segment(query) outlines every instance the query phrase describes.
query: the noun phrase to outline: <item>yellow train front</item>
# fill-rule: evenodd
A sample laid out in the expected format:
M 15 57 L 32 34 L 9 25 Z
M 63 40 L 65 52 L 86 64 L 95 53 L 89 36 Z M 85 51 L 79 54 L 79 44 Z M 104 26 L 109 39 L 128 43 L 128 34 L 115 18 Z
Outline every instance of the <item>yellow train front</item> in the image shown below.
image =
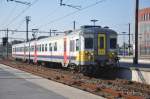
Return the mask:
M 86 26 L 81 26 L 81 29 L 79 35 L 79 42 L 75 42 L 79 44 L 76 45 L 80 45 L 79 51 L 76 53 L 74 54 L 76 55 L 75 60 L 77 60 L 69 63 L 73 63 L 75 62 L 76 65 L 85 66 L 87 67 L 94 66 L 104 67 L 109 66 L 115 66 L 117 61 L 116 62 L 117 54 L 117 34 L 114 30 L 110 29 L 107 27 L 94 26 L 84 25 Z

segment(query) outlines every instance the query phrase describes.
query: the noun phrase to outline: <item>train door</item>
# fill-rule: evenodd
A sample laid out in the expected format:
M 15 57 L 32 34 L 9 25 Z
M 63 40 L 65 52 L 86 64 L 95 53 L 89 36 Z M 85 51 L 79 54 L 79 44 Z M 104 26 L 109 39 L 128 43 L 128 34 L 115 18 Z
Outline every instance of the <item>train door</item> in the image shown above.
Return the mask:
M 26 45 L 24 43 L 24 62 L 26 59 Z
M 64 41 L 64 67 L 67 63 L 67 38 L 65 36 Z
M 98 55 L 105 55 L 106 53 L 106 35 L 104 34 L 99 33 L 98 36 Z
M 34 54 L 34 63 L 37 63 L 37 46 L 36 41 L 35 41 Z
M 50 61 L 52 61 L 52 43 L 49 43 L 49 47 L 50 55 Z

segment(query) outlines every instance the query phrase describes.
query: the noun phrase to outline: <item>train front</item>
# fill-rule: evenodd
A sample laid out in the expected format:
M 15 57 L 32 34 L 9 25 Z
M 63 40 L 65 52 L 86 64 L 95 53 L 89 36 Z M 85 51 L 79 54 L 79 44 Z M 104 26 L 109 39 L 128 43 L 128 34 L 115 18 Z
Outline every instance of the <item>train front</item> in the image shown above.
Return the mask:
M 116 59 L 118 59 L 117 54 L 117 34 L 116 32 L 112 30 L 107 27 L 101 28 L 103 27 L 97 26 L 84 26 L 83 28 L 82 26 L 84 38 L 84 55 L 86 60 L 85 63 L 86 64 L 92 65 L 91 64 L 95 65 L 104 66 L 112 66 L 116 65 L 118 60 Z

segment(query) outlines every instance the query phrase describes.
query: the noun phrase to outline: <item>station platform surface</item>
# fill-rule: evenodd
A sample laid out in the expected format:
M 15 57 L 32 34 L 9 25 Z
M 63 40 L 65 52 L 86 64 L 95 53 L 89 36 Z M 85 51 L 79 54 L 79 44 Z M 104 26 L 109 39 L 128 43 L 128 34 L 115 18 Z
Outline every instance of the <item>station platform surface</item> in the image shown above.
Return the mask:
M 81 90 L 56 82 L 37 76 L 31 74 L 23 71 L 12 68 L 2 64 L 0 64 L 0 99 L 104 99 L 104 98 Z
M 150 59 L 138 59 L 138 64 L 134 64 L 133 61 L 133 57 L 121 57 L 119 61 L 119 65 L 120 67 L 131 68 L 135 68 L 135 67 L 148 70 L 150 71 Z

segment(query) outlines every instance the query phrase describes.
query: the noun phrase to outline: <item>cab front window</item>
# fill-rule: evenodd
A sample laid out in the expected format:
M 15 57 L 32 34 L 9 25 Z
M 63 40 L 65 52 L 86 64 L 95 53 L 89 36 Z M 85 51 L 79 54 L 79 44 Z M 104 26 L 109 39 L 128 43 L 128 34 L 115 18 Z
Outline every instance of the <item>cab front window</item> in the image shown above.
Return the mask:
M 85 49 L 92 49 L 93 47 L 93 38 L 85 38 Z
M 117 39 L 115 38 L 110 38 L 110 49 L 116 49 L 117 45 L 116 47 L 117 43 Z

